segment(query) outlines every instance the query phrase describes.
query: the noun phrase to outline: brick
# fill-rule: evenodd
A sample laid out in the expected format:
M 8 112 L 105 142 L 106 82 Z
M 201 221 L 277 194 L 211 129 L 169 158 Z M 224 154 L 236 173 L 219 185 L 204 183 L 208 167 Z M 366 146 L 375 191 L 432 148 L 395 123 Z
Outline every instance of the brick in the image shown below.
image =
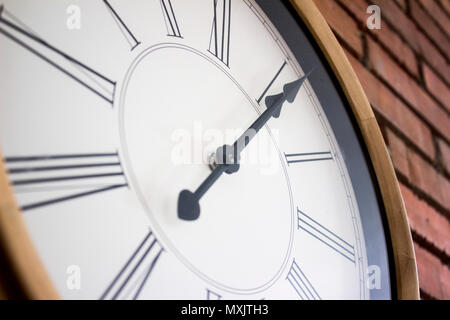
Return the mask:
M 449 174 L 450 172 L 450 148 L 448 144 L 444 141 L 442 139 L 438 139 L 438 144 L 441 156 L 441 163 L 442 165 Z
M 441 77 L 445 79 L 447 83 L 450 83 L 450 67 L 446 60 L 432 43 L 425 37 L 423 33 L 417 33 L 417 41 L 419 42 L 422 49 L 420 53 L 423 59 L 429 63 L 433 68 L 437 72 L 441 75 Z
M 368 3 L 364 0 L 339 0 L 337 1 L 341 3 L 341 5 L 345 7 L 357 18 L 360 23 L 365 23 L 362 25 L 365 25 L 366 17 L 366 12 L 368 5 Z
M 446 80 L 447 83 L 450 83 L 450 67 L 446 60 L 436 48 L 422 33 L 418 33 L 417 36 L 418 41 L 423 49 L 420 53 L 423 59 L 429 63 L 433 68 L 435 70 L 440 74 L 442 78 Z
M 408 158 L 408 150 L 406 146 L 402 140 L 401 140 L 394 134 L 390 130 L 386 130 L 386 138 L 393 164 L 396 169 L 409 179 L 410 175 L 409 165 Z
M 450 196 L 449 191 L 450 185 L 443 175 L 438 174 L 436 170 L 419 156 L 418 154 L 408 149 L 407 155 L 409 164 L 410 182 L 411 183 L 416 186 L 446 209 L 450 211 Z
M 419 78 L 418 66 L 414 52 L 410 48 L 397 34 L 393 32 L 391 28 L 386 25 L 379 30 L 370 30 L 370 32 L 374 37 L 376 39 L 385 46 L 386 49 L 410 72 L 417 78 Z
M 450 1 L 448 0 L 439 0 L 439 2 L 440 4 L 447 13 L 449 16 L 450 14 Z
M 396 30 L 410 45 L 414 50 L 416 52 L 422 56 L 449 84 L 450 82 L 450 67 L 448 64 L 446 59 L 426 37 L 397 5 L 391 0 L 371 0 L 370 2 L 378 5 L 381 9 L 382 19 L 386 19 Z
M 388 129 L 387 130 L 387 139 L 389 148 L 391 152 L 391 156 L 395 169 L 407 178 L 410 184 L 411 184 L 423 192 L 446 210 L 450 210 L 450 187 L 449 181 L 442 175 L 438 173 L 434 167 L 433 167 L 420 156 L 403 143 L 398 136 Z
M 441 263 L 439 259 L 421 247 L 416 243 L 414 243 L 415 254 L 417 263 L 420 287 L 428 294 L 438 299 L 450 299 L 450 273 L 449 268 Z
M 392 86 L 397 93 L 401 96 L 420 114 L 439 132 L 448 139 L 450 139 L 450 122 L 449 115 L 441 108 L 438 105 L 412 78 L 395 63 L 380 46 L 371 39 L 367 39 L 369 51 L 369 63 L 374 72 Z
M 391 25 L 393 25 L 397 30 L 406 40 L 410 41 L 411 46 L 418 52 L 421 52 L 420 44 L 416 41 L 418 30 L 414 23 L 410 20 L 404 12 L 396 5 L 394 1 L 390 0 L 371 0 L 370 2 L 378 5 L 381 9 L 382 19 L 387 19 Z
M 427 125 L 421 120 L 398 98 L 386 86 L 359 63 L 351 54 L 347 53 L 349 59 L 357 75 L 373 108 L 388 121 L 405 134 L 404 135 L 430 158 L 433 159 L 435 154 L 435 150 L 431 132 Z
M 327 0 L 314 0 L 317 6 L 331 27 L 343 41 L 345 41 L 356 53 L 360 57 L 362 56 L 363 50 L 361 38 L 359 29 L 357 24 L 336 2 Z
M 338 0 L 341 4 L 349 10 L 363 27 L 365 31 L 372 35 L 376 39 L 385 46 L 386 49 L 403 65 L 415 76 L 418 78 L 419 74 L 418 67 L 414 52 L 412 50 L 387 24 L 382 24 L 382 29 L 367 30 L 365 22 L 368 16 L 366 10 L 369 4 L 364 0 Z
M 425 9 L 437 22 L 444 30 L 447 34 L 448 35 L 450 35 L 450 20 L 443 10 L 441 8 L 438 3 L 438 1 L 432 0 L 419 0 L 420 3 Z M 446 3 L 447 4 L 447 8 L 450 9 L 450 2 L 447 0 L 443 0 L 442 3 Z
M 418 1 L 410 1 L 410 9 L 411 15 L 416 22 L 443 52 L 450 52 L 450 42 L 447 36 L 437 25 L 432 18 L 427 12 L 423 10 Z M 433 2 L 428 0 L 427 2 Z
M 444 206 L 444 207 L 447 211 L 448 212 L 450 205 L 449 201 L 450 197 L 450 181 L 443 176 L 441 174 L 440 179 L 440 185 L 442 189 L 443 199 L 445 205 Z
M 425 202 L 421 200 L 408 188 L 400 183 L 400 187 L 405 204 L 411 229 L 432 244 L 441 251 L 450 257 L 450 222 Z
M 447 210 L 450 206 L 450 182 L 444 176 L 440 175 L 440 185 L 442 190 L 443 196 L 443 201 L 445 204 L 444 206 Z
M 432 95 L 446 107 L 446 109 L 450 111 L 450 89 L 431 69 L 425 64 L 423 64 L 423 73 L 426 86 Z

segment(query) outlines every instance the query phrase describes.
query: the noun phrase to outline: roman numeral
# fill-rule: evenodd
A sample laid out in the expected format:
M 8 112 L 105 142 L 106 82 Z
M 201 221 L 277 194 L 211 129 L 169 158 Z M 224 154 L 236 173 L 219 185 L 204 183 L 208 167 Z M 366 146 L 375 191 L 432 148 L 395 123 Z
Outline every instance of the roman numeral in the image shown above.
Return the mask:
M 128 185 L 120 163 L 118 152 L 113 153 L 85 154 L 72 154 L 8 157 L 4 159 L 7 165 L 9 177 L 21 204 L 21 209 L 25 211 L 97 194 L 124 187 Z
M 208 51 L 219 59 L 228 67 L 230 61 L 229 57 L 230 49 L 231 13 L 231 0 L 213 0 L 214 16 L 211 30 L 209 46 Z
M 282 65 L 273 78 L 268 85 L 264 90 L 259 98 L 256 100 L 259 105 L 260 103 L 266 94 L 268 90 L 269 90 L 280 74 L 284 68 L 287 64 L 287 63 L 285 60 Z
M 292 286 L 298 295 L 302 300 L 321 300 L 320 296 L 314 288 L 311 283 L 302 271 L 294 259 L 291 266 L 286 278 Z
M 81 62 L 53 46 L 38 36 L 22 23 L 18 23 L 13 17 L 11 22 L 6 16 L 12 17 L 2 6 L 0 9 L 0 33 L 39 58 L 66 75 L 105 101 L 112 105 L 114 104 L 114 96 L 116 83 L 110 79 Z
M 285 152 L 285 157 L 288 164 L 289 165 L 295 163 L 320 161 L 333 160 L 333 157 L 331 152 L 315 152 L 311 153 L 307 153 L 287 154 Z
M 309 216 L 297 208 L 298 224 L 298 229 L 301 229 L 321 242 L 329 247 L 334 251 L 355 264 L 355 253 L 354 246 L 349 243 L 321 224 L 313 219 Z
M 119 299 L 131 299 L 136 300 L 139 296 L 164 250 L 156 238 L 150 230 L 129 258 L 100 298 L 101 300 L 108 299 L 114 300 Z
M 171 0 L 160 0 L 163 15 L 167 31 L 167 35 L 170 36 L 174 37 L 183 38 L 182 37 L 177 21 L 171 2 Z
M 110 12 L 113 18 L 120 30 L 122 34 L 130 46 L 131 47 L 131 51 L 140 44 L 140 43 L 124 22 L 111 5 L 107 0 L 103 0 L 106 6 Z
M 209 300 L 221 300 L 222 298 L 222 296 L 208 289 L 206 289 L 206 299 Z

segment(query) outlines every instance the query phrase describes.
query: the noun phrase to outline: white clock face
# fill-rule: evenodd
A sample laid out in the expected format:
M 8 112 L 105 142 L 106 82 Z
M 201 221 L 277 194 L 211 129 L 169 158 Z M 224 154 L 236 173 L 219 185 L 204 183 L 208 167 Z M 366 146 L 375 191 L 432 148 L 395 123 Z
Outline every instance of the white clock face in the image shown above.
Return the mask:
M 278 32 L 257 4 L 251 0 L 188 1 L 174 0 L 122 1 L 3 1 L 0 22 L 0 143 L 14 192 L 39 256 L 62 298 L 114 299 L 365 299 L 370 297 L 366 284 L 367 258 L 359 209 L 343 155 L 317 96 L 309 81 L 304 81 L 293 103 L 284 102 L 279 118 L 271 117 L 242 152 L 239 171 L 232 174 L 223 173 L 199 200 L 200 216 L 192 221 L 180 220 L 178 203 L 181 190 L 195 191 L 211 173 L 211 157 L 221 145 L 233 143 L 267 108 L 265 98 L 283 92 L 284 85 L 302 77 L 308 70 L 303 70 Z

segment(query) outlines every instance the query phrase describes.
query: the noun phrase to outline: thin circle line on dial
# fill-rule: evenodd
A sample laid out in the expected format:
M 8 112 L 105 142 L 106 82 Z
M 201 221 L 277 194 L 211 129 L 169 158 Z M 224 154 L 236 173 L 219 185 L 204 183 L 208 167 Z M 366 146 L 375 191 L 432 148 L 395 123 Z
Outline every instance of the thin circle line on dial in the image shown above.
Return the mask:
M 124 167 L 129 178 L 132 189 L 136 191 L 137 197 L 147 213 L 153 228 L 152 228 L 158 236 L 174 254 L 180 261 L 199 277 L 222 290 L 237 294 L 254 294 L 269 289 L 283 274 L 288 264 L 293 246 L 294 231 L 295 209 L 289 177 L 284 161 L 284 156 L 278 147 L 269 127 L 265 124 L 265 128 L 269 135 L 273 145 L 276 149 L 286 181 L 290 204 L 290 229 L 289 242 L 282 262 L 279 268 L 273 277 L 265 283 L 259 286 L 248 289 L 240 289 L 225 285 L 214 280 L 202 272 L 189 262 L 177 248 L 172 244 L 170 240 L 165 234 L 161 226 L 154 217 L 143 194 L 138 185 L 136 177 L 130 164 L 131 163 L 129 153 L 127 147 L 124 120 L 125 99 L 128 84 L 137 65 L 148 55 L 155 51 L 169 48 L 176 49 L 185 50 L 200 57 L 213 65 L 230 79 L 242 93 L 257 114 L 261 113 L 253 100 L 234 77 L 218 63 L 214 59 L 194 48 L 189 46 L 177 43 L 159 43 L 142 50 L 135 58 L 126 72 L 120 92 L 120 96 L 118 109 L 119 125 L 119 130 L 121 145 L 121 149 L 124 160 Z

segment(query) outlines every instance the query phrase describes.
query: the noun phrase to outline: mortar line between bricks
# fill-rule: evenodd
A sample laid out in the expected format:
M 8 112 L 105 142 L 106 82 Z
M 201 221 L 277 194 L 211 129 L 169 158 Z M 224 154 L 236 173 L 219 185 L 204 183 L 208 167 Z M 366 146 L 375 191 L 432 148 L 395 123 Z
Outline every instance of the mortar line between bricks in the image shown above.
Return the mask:
M 360 30 L 361 32 L 361 39 L 363 51 L 363 55 L 361 58 L 361 62 L 365 69 L 369 62 L 369 50 L 367 37 L 367 33 L 363 32 L 365 31 Z
M 418 154 L 431 166 L 435 169 L 437 169 L 437 165 L 430 156 L 426 154 L 423 150 L 421 150 L 419 146 L 404 133 L 401 128 L 399 128 L 388 118 L 384 116 L 376 109 L 372 105 L 372 109 L 375 114 L 378 123 L 380 127 L 385 126 L 387 127 L 403 141 L 407 147 L 411 149 Z M 446 175 L 444 176 L 450 180 L 450 176 Z M 435 142 L 432 135 L 433 146 Z M 427 128 L 430 127 L 426 124 Z
M 437 3 L 437 4 L 440 8 L 442 12 L 446 15 L 449 20 L 450 20 L 450 12 L 447 11 L 442 5 L 440 1 L 435 2 Z
M 406 38 L 399 32 L 398 31 L 397 27 L 396 27 L 390 23 L 391 22 L 384 18 L 383 23 L 387 24 L 391 29 L 412 51 L 418 55 L 418 56 L 423 57 L 421 53 L 414 49 L 414 48 Z M 435 67 L 425 59 L 424 59 L 427 63 L 427 64 L 436 74 L 449 88 L 450 86 L 450 82 L 445 79 Z M 449 61 L 447 55 L 442 55 L 441 53 L 441 55 L 447 63 L 448 65 Z M 350 12 L 350 14 L 353 18 L 353 19 L 358 21 L 358 19 L 354 14 Z M 408 17 L 408 21 L 409 19 L 416 27 L 416 25 L 415 21 L 414 21 Z M 366 0 L 366 4 L 370 5 L 371 4 L 369 0 Z M 343 7 L 342 3 L 338 1 L 341 7 Z M 422 33 L 424 32 L 419 31 Z
M 438 300 L 437 298 L 423 290 L 423 288 L 420 288 L 420 293 L 419 291 L 421 299 L 422 300 Z M 420 281 L 419 284 L 420 286 Z
M 427 155 L 411 140 L 399 129 L 394 126 L 389 120 L 382 116 L 381 117 L 382 119 L 386 119 L 386 123 L 389 128 L 395 133 L 400 136 L 401 140 L 404 141 L 405 145 L 420 156 L 424 160 L 439 174 L 445 178 L 449 180 L 449 174 L 445 171 L 440 170 L 438 164 L 435 162 Z M 401 96 L 387 83 L 377 75 L 371 71 L 372 70 L 367 69 L 372 75 L 378 79 L 398 98 L 429 128 L 432 134 L 432 138 L 434 142 L 436 135 L 444 141 L 448 142 L 447 138 L 445 137 L 432 126 L 431 126 L 429 121 L 422 116 L 422 115 L 412 108 L 410 104 Z M 443 215 L 450 219 L 450 213 L 444 207 L 427 195 L 428 196 L 422 196 L 422 198 L 426 198 L 430 205 L 436 208 L 440 208 L 437 210 L 445 211 Z M 373 111 L 378 114 L 380 113 L 376 109 L 372 107 Z M 342 43 L 347 50 L 348 46 L 346 43 Z M 421 189 L 415 187 L 411 188 L 417 191 Z M 421 194 L 425 194 L 426 192 L 420 191 Z M 359 60 L 352 52 L 351 53 Z
M 431 122 L 431 121 L 427 119 L 418 111 L 400 94 L 384 79 L 381 77 L 371 69 L 365 68 L 384 85 L 399 99 L 420 119 L 424 122 L 429 126 L 432 133 L 438 136 L 444 140 L 449 144 L 450 144 L 450 140 L 441 133 L 439 131 Z M 444 110 L 446 114 L 450 116 L 450 112 L 448 110 L 442 109 Z
M 407 19 L 417 28 L 419 32 L 423 34 L 432 44 L 439 52 L 446 61 L 448 64 L 449 62 L 449 58 L 448 58 L 446 53 L 441 50 L 435 43 L 435 42 L 431 40 L 427 33 L 423 31 L 423 27 L 422 29 L 419 24 L 409 15 L 405 12 L 403 10 L 395 1 L 393 1 L 396 6 L 405 14 Z M 412 50 L 416 52 L 412 46 L 410 45 L 408 40 L 399 32 L 398 33 L 398 28 L 389 21 L 386 18 L 382 21 L 387 24 L 402 40 L 408 44 L 411 49 Z M 366 0 L 366 4 L 370 5 L 374 3 L 369 2 L 371 0 Z M 419 55 L 421 54 L 418 51 Z
M 446 61 L 448 65 L 449 61 L 447 54 L 436 44 L 436 43 L 425 31 L 417 22 L 412 19 L 410 19 L 415 25 L 418 30 L 425 36 L 439 52 L 444 58 Z
M 364 33 L 369 35 L 369 36 L 376 44 L 380 46 L 387 55 L 413 80 L 438 106 L 441 109 L 448 115 L 450 115 L 450 111 L 441 101 L 436 98 L 434 94 L 430 92 L 426 85 L 425 78 L 423 72 L 423 68 L 422 64 L 427 62 L 421 56 L 414 53 L 418 69 L 420 80 L 419 82 L 417 77 L 411 73 L 409 69 L 391 53 L 387 47 L 370 33 Z M 369 57 L 370 53 L 368 53 L 367 59 L 367 63 L 363 65 L 373 74 L 378 76 L 377 77 L 381 79 L 389 85 L 392 91 L 396 91 L 388 82 L 380 77 L 370 68 L 368 68 L 369 62 Z M 450 89 L 446 82 L 442 83 Z M 437 72 L 433 71 L 436 76 L 437 76 Z M 430 66 L 427 64 L 428 68 Z
M 330 25 L 331 30 L 338 40 L 339 44 L 344 47 L 354 56 L 359 60 L 358 55 L 354 48 L 353 48 L 345 42 L 345 41 L 338 33 L 334 31 L 334 30 Z M 364 48 L 362 49 L 364 50 Z M 364 51 L 363 52 L 364 55 Z
M 444 266 L 450 267 L 450 256 L 446 254 L 446 252 L 437 247 L 437 246 L 428 240 L 423 236 L 420 234 L 415 230 L 411 228 L 411 232 L 414 242 L 418 243 L 421 247 L 425 249 L 439 259 Z
M 388 54 L 390 58 L 394 60 L 399 67 L 411 78 L 412 78 L 419 87 L 426 92 L 435 103 L 448 114 L 450 115 L 450 110 L 429 91 L 426 85 L 424 77 L 421 73 L 422 63 L 426 63 L 428 67 L 434 72 L 435 76 L 439 78 L 448 88 L 450 88 L 450 84 L 437 72 L 435 68 L 428 63 L 423 57 L 412 48 L 408 41 L 405 40 L 391 25 L 387 20 L 385 22 L 413 53 L 415 58 L 419 73 L 419 79 L 406 67 L 405 63 L 401 62 L 395 54 L 391 52 L 390 48 L 388 47 L 362 25 L 361 24 L 356 16 L 338 0 L 337 3 L 353 20 L 361 33 L 360 37 L 362 42 L 363 53 L 360 60 L 352 47 L 345 42 L 345 40 L 336 33 L 338 32 L 333 32 L 340 41 L 341 46 L 345 44 L 346 49 L 348 50 L 367 68 L 369 60 L 369 52 L 367 46 L 367 39 L 364 37 L 367 36 L 382 48 L 384 52 Z
M 414 194 L 433 208 L 437 211 L 450 222 L 450 210 L 449 210 L 445 208 L 435 200 L 432 198 L 425 192 L 418 187 L 412 184 L 407 177 L 405 177 L 398 169 L 394 169 L 398 180 L 403 184 L 413 191 Z
M 449 178 L 448 173 L 439 169 L 438 163 L 434 161 L 427 155 L 411 140 L 399 129 L 383 116 L 380 117 L 385 120 L 387 125 L 395 134 L 399 135 L 401 139 L 411 151 L 415 152 L 424 160 L 440 175 L 447 179 Z M 447 142 L 448 140 L 433 127 L 427 119 L 426 119 L 419 113 L 401 96 L 385 81 L 375 74 L 370 70 L 368 70 L 372 75 L 381 81 L 383 85 L 384 85 L 410 109 L 430 130 L 432 134 L 433 144 L 437 136 Z M 439 211 L 443 211 L 443 216 L 450 220 L 450 215 L 449 211 L 419 188 L 413 185 L 405 178 L 406 183 L 415 193 L 419 193 L 426 202 Z M 347 48 L 349 47 L 344 41 L 343 45 Z M 374 112 L 379 114 L 373 107 Z M 354 52 L 350 52 L 351 54 L 355 56 Z M 395 171 L 399 174 L 398 170 Z
M 450 180 L 450 172 L 448 172 L 445 166 L 444 161 L 445 161 L 443 158 L 442 151 L 438 142 L 438 139 L 434 136 L 432 136 L 432 140 L 434 144 L 434 147 L 436 151 L 436 163 L 437 171 L 441 173 L 447 180 Z
M 376 109 L 372 105 L 372 109 L 376 117 L 376 119 L 380 127 L 386 127 L 399 137 L 406 146 L 420 156 L 437 172 L 443 176 L 448 180 L 450 180 L 450 173 L 445 168 L 443 164 L 442 154 L 436 136 L 432 135 L 431 137 L 435 152 L 434 160 L 427 154 L 411 139 L 399 128 L 388 118 L 384 116 Z
M 420 80 L 426 89 L 427 88 L 427 84 L 425 74 L 425 69 L 424 64 L 426 63 L 421 56 L 415 53 L 414 53 L 417 64 Z
M 422 158 L 429 168 L 431 174 L 441 176 L 435 178 L 449 180 L 449 174 L 446 170 L 439 152 L 438 141 L 448 145 L 450 139 L 443 135 L 447 133 L 445 123 L 440 123 L 441 128 L 435 126 L 432 115 L 430 121 L 423 116 L 431 116 L 428 112 L 421 113 L 419 104 L 413 100 L 409 103 L 404 91 L 394 89 L 395 83 L 390 84 L 375 73 L 378 71 L 367 68 L 367 55 L 371 53 L 367 49 L 366 41 L 373 41 L 378 44 L 380 48 L 407 77 L 415 80 L 410 83 L 416 83 L 419 89 L 426 93 L 431 100 L 443 110 L 445 114 L 450 115 L 450 110 L 438 99 L 443 95 L 438 92 L 434 95 L 429 89 L 430 87 L 423 74 L 423 68 L 429 68 L 445 87 L 450 88 L 450 80 L 447 80 L 444 68 L 448 66 L 449 58 L 436 42 L 432 39 L 433 33 L 428 34 L 428 29 L 419 25 L 420 21 L 412 17 L 408 8 L 409 2 L 405 1 L 406 7 L 396 2 L 392 5 L 394 10 L 400 9 L 405 16 L 399 18 L 405 18 L 412 28 L 416 28 L 419 36 L 424 38 L 417 42 L 414 38 L 408 37 L 409 33 L 405 32 L 397 27 L 395 16 L 391 15 L 393 25 L 387 20 L 383 18 L 383 23 L 392 28 L 392 35 L 378 37 L 364 26 L 364 2 L 360 8 L 346 7 L 343 2 L 338 1 L 339 5 L 356 23 L 362 45 L 362 52 L 358 56 L 349 44 L 339 37 L 343 46 L 361 63 L 370 74 L 380 81 L 380 86 L 386 86 L 382 89 L 390 93 L 406 105 L 408 109 L 422 121 L 424 126 L 430 130 L 432 142 L 435 152 L 427 153 L 421 149 L 414 141 L 414 137 L 411 133 L 410 138 L 402 132 L 404 128 L 397 126 L 389 118 L 383 117 L 381 113 L 373 108 L 382 129 L 390 129 L 404 144 L 411 153 L 416 153 L 416 157 Z M 448 221 L 450 220 L 450 210 L 444 208 L 447 201 L 445 197 L 436 197 L 441 203 L 430 196 L 434 196 L 432 192 L 427 192 L 412 184 L 416 180 L 409 179 L 396 170 L 397 177 L 422 201 L 438 211 L 437 213 Z M 412 230 L 412 235 L 415 243 L 448 267 L 450 257 L 445 251 L 441 250 L 430 241 L 416 231 Z M 395 49 L 391 51 L 389 44 L 389 37 L 398 37 L 403 43 L 399 50 L 409 50 L 408 59 L 404 59 L 405 63 L 401 62 L 398 55 L 395 55 L 395 51 L 402 52 Z M 425 15 L 438 27 L 439 32 L 443 32 L 446 40 L 448 35 L 434 17 L 419 3 L 419 10 L 423 10 Z M 429 294 L 434 290 L 420 288 L 420 292 L 422 299 L 434 299 L 440 295 L 439 291 Z M 436 56 L 437 62 L 428 55 L 424 56 L 420 53 L 426 49 L 430 49 Z M 429 185 L 422 185 L 421 188 L 428 189 Z M 449 13 L 445 11 L 445 17 L 449 17 Z M 442 3 L 437 4 L 442 10 Z M 370 4 L 370 0 L 366 0 L 365 3 Z M 414 106 L 418 106 L 417 110 Z
M 450 42 L 450 36 L 441 26 L 441 25 L 428 10 L 424 7 L 420 1 L 417 1 L 418 6 L 422 9 L 425 13 L 434 23 L 446 37 L 448 41 L 449 40 Z M 413 21 L 415 20 L 413 19 L 412 19 Z M 435 3 L 437 3 L 436 1 Z
M 406 66 L 395 54 L 391 52 L 390 48 L 387 46 L 381 41 L 372 33 L 365 30 L 364 29 L 364 34 L 368 35 L 370 38 L 372 40 L 382 48 L 384 52 L 386 52 L 389 56 L 403 71 L 407 73 L 410 78 L 414 79 L 417 84 L 418 84 L 421 88 L 423 83 L 419 82 L 417 76 L 412 73 Z M 409 45 L 405 43 L 410 49 L 414 55 L 414 57 L 417 61 L 414 62 L 418 62 L 417 56 L 418 57 L 416 53 Z M 370 54 L 369 50 L 368 53 L 368 57 L 369 57 Z M 367 58 L 367 62 L 369 62 L 369 58 Z
M 364 66 L 367 71 L 376 78 L 386 87 L 390 90 L 391 94 L 392 92 L 396 98 L 397 98 L 408 107 L 413 114 L 417 116 L 422 122 L 424 122 L 431 131 L 432 134 L 437 136 L 449 144 L 450 144 L 450 140 L 442 134 L 431 124 L 429 120 L 428 120 L 409 103 L 405 98 L 401 95 L 386 81 L 381 77 L 372 71 L 374 70 L 369 69 Z M 356 57 L 358 56 L 353 55 L 359 62 L 360 60 Z M 345 48 L 347 48 L 347 45 L 344 45 Z
M 404 1 L 406 9 L 405 7 L 404 11 L 405 13 L 410 16 L 411 14 L 411 6 L 409 1 L 407 0 Z M 397 7 L 398 7 L 403 10 L 398 2 L 396 2 Z

